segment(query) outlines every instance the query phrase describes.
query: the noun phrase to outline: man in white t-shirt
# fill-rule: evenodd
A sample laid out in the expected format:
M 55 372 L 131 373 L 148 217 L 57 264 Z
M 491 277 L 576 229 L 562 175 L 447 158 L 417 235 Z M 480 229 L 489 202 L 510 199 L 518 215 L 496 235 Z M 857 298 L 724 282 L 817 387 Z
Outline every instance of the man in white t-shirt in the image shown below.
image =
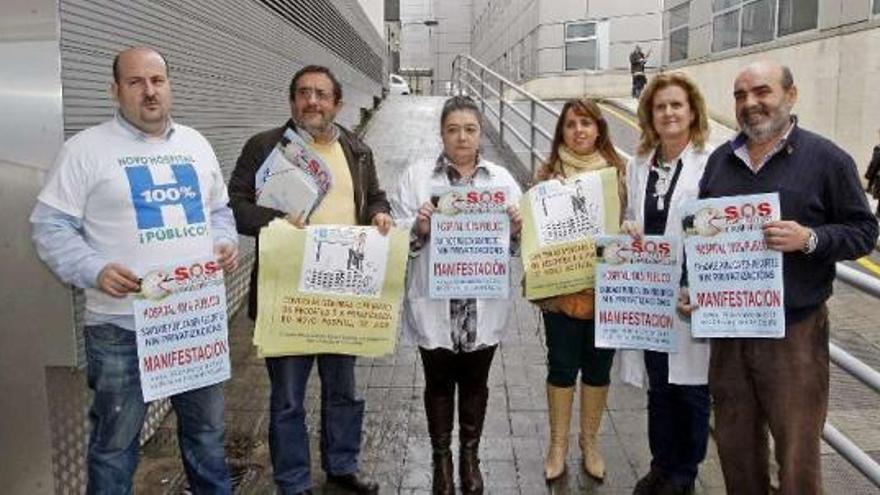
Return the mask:
M 211 146 L 201 133 L 171 121 L 171 90 L 166 59 L 153 49 L 138 47 L 122 51 L 114 59 L 111 91 L 119 107 L 113 119 L 76 134 L 61 147 L 55 166 L 31 215 L 34 243 L 41 258 L 64 281 L 86 290 L 85 335 L 88 385 L 95 392 L 89 415 L 92 426 L 88 451 L 88 493 L 130 493 L 138 458 L 138 441 L 146 410 L 140 383 L 133 306 L 134 295 L 140 291 L 140 278 L 153 266 L 199 259 L 215 259 L 226 272 L 237 266 L 238 239 L 222 174 Z M 224 452 L 224 404 L 222 383 L 170 396 L 178 420 L 179 440 L 186 475 L 193 493 L 232 493 Z

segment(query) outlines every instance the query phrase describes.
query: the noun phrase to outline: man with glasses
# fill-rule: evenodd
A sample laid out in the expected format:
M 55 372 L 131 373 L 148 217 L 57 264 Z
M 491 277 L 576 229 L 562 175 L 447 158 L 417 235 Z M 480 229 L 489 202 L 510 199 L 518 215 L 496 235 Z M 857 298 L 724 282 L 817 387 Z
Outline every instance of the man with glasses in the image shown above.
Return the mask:
M 385 234 L 393 223 L 385 193 L 379 186 L 371 150 L 352 132 L 333 122 L 342 106 L 342 87 L 327 67 L 311 65 L 297 71 L 290 84 L 289 99 L 292 116 L 283 126 L 255 135 L 245 144 L 229 183 L 230 202 L 241 234 L 258 237 L 260 229 L 276 218 L 284 217 L 299 227 L 305 224 L 305 218 L 256 204 L 255 188 L 257 171 L 288 129 L 298 133 L 327 164 L 332 176 L 332 187 L 309 218 L 309 224 L 375 225 Z M 321 419 L 321 463 L 329 482 L 349 492 L 371 494 L 378 492 L 378 484 L 363 480 L 357 473 L 365 402 L 356 392 L 354 370 L 355 356 L 320 354 L 265 358 L 271 384 L 269 441 L 275 481 L 280 494 L 311 493 L 312 484 L 304 402 L 307 382 L 313 364 L 317 360 L 322 390 Z M 249 316 L 255 320 L 257 312 L 257 267 L 255 263 L 250 286 Z

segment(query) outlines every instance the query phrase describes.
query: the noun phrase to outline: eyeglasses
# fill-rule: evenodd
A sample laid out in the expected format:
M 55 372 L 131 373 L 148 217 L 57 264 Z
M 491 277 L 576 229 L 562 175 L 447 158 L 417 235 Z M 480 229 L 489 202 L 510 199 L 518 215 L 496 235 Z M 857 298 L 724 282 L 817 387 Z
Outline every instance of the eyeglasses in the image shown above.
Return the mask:
M 314 96 L 318 101 L 327 102 L 332 100 L 334 95 L 330 92 L 320 89 L 309 87 L 301 87 L 296 89 L 296 96 L 302 99 L 307 100 Z

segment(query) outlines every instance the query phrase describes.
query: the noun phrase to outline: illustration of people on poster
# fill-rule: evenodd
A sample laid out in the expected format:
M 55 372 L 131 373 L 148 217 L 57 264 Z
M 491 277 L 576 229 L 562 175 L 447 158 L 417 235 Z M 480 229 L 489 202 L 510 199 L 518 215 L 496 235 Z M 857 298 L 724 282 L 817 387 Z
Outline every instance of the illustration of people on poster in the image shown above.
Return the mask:
M 680 282 L 680 268 L 677 254 L 679 249 L 673 238 L 661 236 L 645 236 L 639 239 L 621 235 L 598 237 L 597 242 L 597 265 L 596 269 L 595 304 L 596 346 L 606 348 L 642 349 L 663 352 L 675 352 L 676 346 L 674 326 L 677 296 Z
M 525 272 L 525 297 L 530 300 L 577 292 L 593 286 L 595 261 L 595 236 L 618 233 L 620 217 L 616 172 L 612 167 L 598 171 L 585 173 L 564 180 L 551 180 L 538 183 L 526 193 L 520 203 L 523 220 L 522 255 Z
M 690 300 L 698 306 L 692 316 L 692 332 L 695 337 L 753 337 L 776 338 L 784 337 L 785 326 L 782 269 L 782 253 L 768 249 L 764 241 L 762 227 L 765 223 L 781 219 L 778 193 L 698 200 L 686 206 L 683 220 Z
M 510 222 L 507 210 L 508 189 L 504 188 L 448 187 L 432 191 L 432 196 L 438 198 L 437 207 L 431 218 L 430 261 L 431 266 L 429 292 L 431 298 L 507 298 L 509 293 L 510 269 Z
M 269 224 L 260 233 L 260 259 L 258 283 L 258 311 L 254 340 L 261 356 L 278 356 L 302 354 L 331 353 L 365 356 L 377 356 L 392 353 L 395 349 L 409 244 L 408 233 L 393 228 L 385 237 L 375 227 L 320 225 L 299 229 L 280 219 Z
M 140 295 L 134 301 L 135 327 L 142 392 L 146 402 L 226 381 L 231 375 L 228 338 L 226 293 L 223 272 L 218 262 L 211 259 L 179 263 L 175 265 L 151 270 L 142 278 Z

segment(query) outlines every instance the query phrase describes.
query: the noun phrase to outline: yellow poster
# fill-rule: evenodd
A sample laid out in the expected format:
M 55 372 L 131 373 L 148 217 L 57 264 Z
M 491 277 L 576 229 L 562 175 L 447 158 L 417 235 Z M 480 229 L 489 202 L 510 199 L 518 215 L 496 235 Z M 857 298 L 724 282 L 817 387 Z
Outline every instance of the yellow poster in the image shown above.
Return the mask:
M 383 237 L 375 227 L 322 225 L 299 229 L 282 220 L 275 220 L 260 232 L 258 291 L 258 311 L 254 339 L 260 355 L 268 357 L 303 354 L 332 353 L 365 356 L 379 356 L 394 352 L 399 323 L 409 242 L 408 233 L 395 229 Z
M 610 167 L 599 171 L 584 173 L 562 181 L 556 180 L 544 181 L 531 188 L 523 197 L 520 204 L 523 219 L 522 256 L 525 273 L 525 297 L 531 300 L 572 293 L 594 286 L 595 270 L 595 237 L 600 235 L 615 234 L 619 231 L 620 203 L 618 196 L 616 170 Z

